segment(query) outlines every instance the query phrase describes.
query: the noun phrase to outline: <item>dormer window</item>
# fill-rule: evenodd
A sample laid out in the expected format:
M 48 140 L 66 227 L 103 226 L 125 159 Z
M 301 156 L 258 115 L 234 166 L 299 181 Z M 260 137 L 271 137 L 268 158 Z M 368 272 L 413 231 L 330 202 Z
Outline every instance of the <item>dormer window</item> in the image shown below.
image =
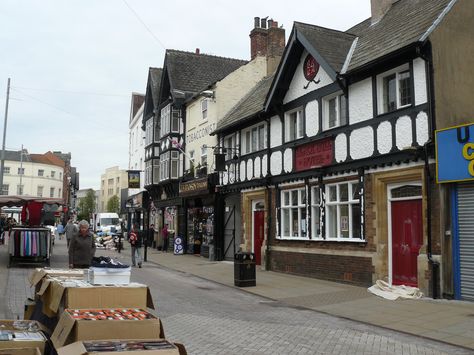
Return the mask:
M 327 130 L 341 126 L 347 123 L 347 101 L 345 97 L 341 92 L 336 94 L 330 95 L 323 99 L 323 109 L 324 107 L 323 116 L 323 130 Z
M 377 83 L 379 87 L 378 99 L 379 105 L 379 114 L 391 112 L 411 105 L 412 101 L 411 82 L 411 77 L 408 65 L 404 65 L 388 72 L 381 74 L 378 78 Z
M 208 113 L 208 101 L 207 99 L 203 99 L 201 102 L 201 105 L 202 119 L 207 119 Z

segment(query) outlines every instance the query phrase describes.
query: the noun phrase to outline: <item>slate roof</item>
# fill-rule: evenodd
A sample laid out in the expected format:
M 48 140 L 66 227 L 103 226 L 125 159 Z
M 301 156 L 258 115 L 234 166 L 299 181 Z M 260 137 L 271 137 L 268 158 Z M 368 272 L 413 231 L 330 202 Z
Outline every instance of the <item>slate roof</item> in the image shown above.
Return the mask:
M 248 61 L 211 55 L 188 52 L 168 49 L 166 52 L 165 66 L 170 80 L 171 88 L 190 93 L 196 93 L 201 91 L 210 85 L 222 79 L 232 72 L 249 62 Z
M 399 0 L 393 4 L 389 10 L 379 22 L 371 26 L 370 18 L 349 29 L 345 32 L 356 35 L 359 38 L 348 69 L 350 71 L 373 61 L 383 56 L 416 42 L 420 41 L 423 35 L 427 32 L 451 1 L 452 0 Z
M 21 161 L 21 151 L 15 151 L 5 150 L 5 161 Z M 28 154 L 24 154 L 23 157 L 24 162 L 25 160 L 30 161 L 29 157 L 28 159 Z
M 154 68 L 150 67 L 149 70 L 150 78 L 150 82 L 152 94 L 153 103 L 155 108 L 158 107 L 159 103 L 159 94 L 162 76 L 163 70 L 162 68 Z
M 264 103 L 274 77 L 274 74 L 261 80 L 226 114 L 222 120 L 218 121 L 215 132 L 216 133 L 239 123 L 243 123 L 247 119 L 252 117 L 260 112 L 262 112 L 264 108 Z
M 340 72 L 343 66 L 350 48 L 356 37 L 355 35 L 348 33 L 322 27 L 299 22 L 295 22 L 294 26 L 297 32 L 297 37 L 300 32 L 304 36 L 311 46 L 318 51 L 318 52 L 332 68 L 335 72 Z

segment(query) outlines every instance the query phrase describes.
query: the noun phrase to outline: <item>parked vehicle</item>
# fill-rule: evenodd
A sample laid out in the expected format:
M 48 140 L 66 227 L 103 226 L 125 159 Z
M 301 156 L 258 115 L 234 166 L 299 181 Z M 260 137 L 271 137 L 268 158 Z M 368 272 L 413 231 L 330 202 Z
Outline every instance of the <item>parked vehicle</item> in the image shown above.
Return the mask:
M 106 234 L 113 233 L 117 233 L 121 232 L 121 226 L 119 217 L 117 213 L 97 213 L 93 215 L 92 225 L 94 233 L 99 233 L 101 232 Z

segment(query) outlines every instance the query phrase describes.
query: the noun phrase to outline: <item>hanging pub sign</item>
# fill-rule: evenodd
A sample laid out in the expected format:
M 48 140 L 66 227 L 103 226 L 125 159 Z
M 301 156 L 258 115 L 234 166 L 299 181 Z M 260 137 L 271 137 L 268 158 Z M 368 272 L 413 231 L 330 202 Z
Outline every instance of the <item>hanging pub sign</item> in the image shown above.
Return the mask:
M 314 142 L 297 147 L 295 153 L 295 171 L 302 171 L 325 166 L 331 165 L 333 161 L 334 155 L 334 141 L 330 138 L 325 139 Z
M 128 174 L 128 188 L 140 188 L 140 170 L 127 170 Z
M 448 128 L 435 131 L 436 145 L 436 174 L 438 183 L 445 183 L 474 180 L 474 123 Z
M 320 65 L 311 54 L 308 54 L 305 59 L 303 66 L 303 72 L 305 79 L 309 82 L 305 85 L 304 89 L 307 89 L 310 83 L 313 82 L 317 85 L 320 81 L 321 80 L 315 81 L 316 75 L 317 75 L 319 71 Z

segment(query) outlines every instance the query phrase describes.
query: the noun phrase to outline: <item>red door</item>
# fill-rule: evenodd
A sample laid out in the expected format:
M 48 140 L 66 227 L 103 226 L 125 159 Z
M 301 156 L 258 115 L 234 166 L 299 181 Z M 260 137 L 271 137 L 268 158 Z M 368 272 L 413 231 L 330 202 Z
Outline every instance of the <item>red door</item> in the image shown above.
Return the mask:
M 417 287 L 417 259 L 422 242 L 422 202 L 419 198 L 418 200 L 395 201 L 391 202 L 392 240 L 392 285 L 404 285 Z
M 253 233 L 254 237 L 253 243 L 256 262 L 257 265 L 261 265 L 261 248 L 263 243 L 264 237 L 264 211 L 253 211 L 254 219 Z

